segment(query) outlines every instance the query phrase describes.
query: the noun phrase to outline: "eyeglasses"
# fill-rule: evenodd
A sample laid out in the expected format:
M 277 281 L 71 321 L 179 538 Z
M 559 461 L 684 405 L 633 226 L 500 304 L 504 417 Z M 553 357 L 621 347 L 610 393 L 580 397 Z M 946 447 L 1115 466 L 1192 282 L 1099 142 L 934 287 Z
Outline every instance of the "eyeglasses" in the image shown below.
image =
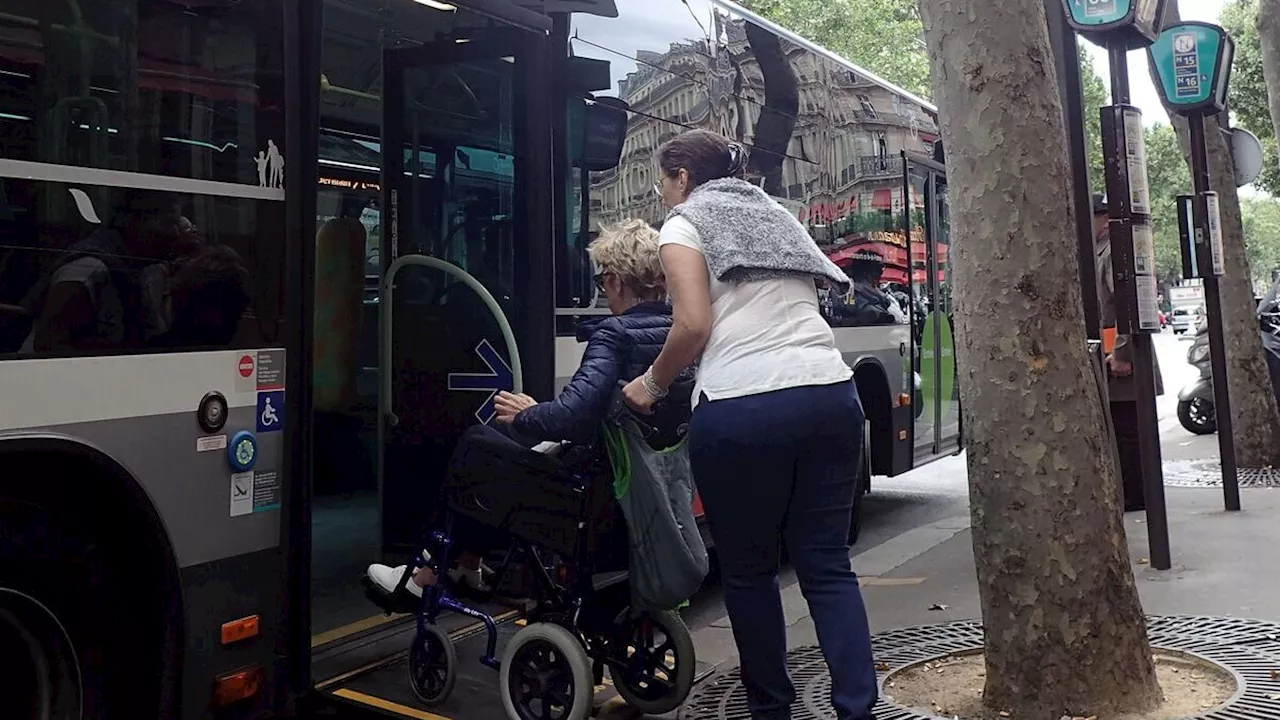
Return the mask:
M 661 183 L 653 183 L 653 190 L 655 195 L 660 198 L 662 197 Z

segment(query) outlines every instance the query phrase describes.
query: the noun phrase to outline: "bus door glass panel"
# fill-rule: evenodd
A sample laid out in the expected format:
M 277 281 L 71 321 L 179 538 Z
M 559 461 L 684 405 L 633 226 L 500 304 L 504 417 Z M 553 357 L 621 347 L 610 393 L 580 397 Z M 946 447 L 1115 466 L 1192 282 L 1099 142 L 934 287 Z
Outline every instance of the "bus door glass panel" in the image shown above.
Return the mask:
M 960 416 L 956 361 L 953 292 L 953 264 L 951 248 L 950 209 L 946 175 L 934 173 L 932 179 L 932 191 L 930 201 L 931 223 L 931 247 L 936 269 L 935 296 L 936 302 L 933 332 L 938 355 L 936 397 L 938 441 L 938 453 L 958 447 L 960 436 Z
M 472 43 L 446 41 L 386 53 L 386 105 L 384 124 L 384 198 L 391 198 L 383 218 L 388 228 L 386 267 L 392 268 L 398 259 L 416 255 L 444 260 L 475 279 L 495 298 L 509 324 L 518 328 L 520 309 L 514 301 L 516 246 L 524 237 L 514 178 L 524 149 L 517 146 L 517 126 L 527 115 L 517 110 L 518 41 Z M 383 551 L 405 551 L 420 541 L 424 523 L 430 516 L 447 463 L 459 437 L 472 424 L 493 422 L 493 393 L 513 388 L 511 361 L 501 330 L 501 322 L 476 292 L 455 274 L 411 263 L 388 273 L 392 284 L 389 366 L 392 394 L 382 450 Z M 401 147 L 398 157 L 388 150 Z
M 920 333 L 920 371 L 923 408 L 917 423 L 916 449 L 918 453 L 937 454 L 943 452 L 943 437 L 954 439 L 958 433 L 958 406 L 951 292 L 949 206 L 947 198 L 947 182 L 944 175 L 931 170 L 923 176 L 925 183 L 924 210 L 925 229 L 924 236 L 926 277 L 922 285 L 927 291 L 927 302 Z
M 936 414 L 932 392 L 936 385 L 933 357 L 934 346 L 929 320 L 936 307 L 930 277 L 933 262 L 928 243 L 928 208 L 927 201 L 930 171 L 910 164 L 907 183 L 910 248 L 912 320 L 912 346 L 911 359 L 913 374 L 914 451 L 917 456 L 932 454 L 936 439 L 934 418 Z

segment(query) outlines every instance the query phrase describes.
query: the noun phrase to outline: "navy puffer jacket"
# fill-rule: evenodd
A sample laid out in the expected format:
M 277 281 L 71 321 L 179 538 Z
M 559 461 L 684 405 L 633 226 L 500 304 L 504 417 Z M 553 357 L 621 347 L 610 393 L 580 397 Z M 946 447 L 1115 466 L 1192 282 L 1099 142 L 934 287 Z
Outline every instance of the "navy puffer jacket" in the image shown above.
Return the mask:
M 593 438 L 607 415 L 620 382 L 628 382 L 644 373 L 657 357 L 667 338 L 672 323 L 671 308 L 664 302 L 644 302 L 619 315 L 585 321 L 578 327 L 577 340 L 587 342 L 579 368 L 555 400 L 538 404 L 519 413 L 514 420 L 513 429 L 520 434 L 536 440 L 564 440 L 586 442 Z

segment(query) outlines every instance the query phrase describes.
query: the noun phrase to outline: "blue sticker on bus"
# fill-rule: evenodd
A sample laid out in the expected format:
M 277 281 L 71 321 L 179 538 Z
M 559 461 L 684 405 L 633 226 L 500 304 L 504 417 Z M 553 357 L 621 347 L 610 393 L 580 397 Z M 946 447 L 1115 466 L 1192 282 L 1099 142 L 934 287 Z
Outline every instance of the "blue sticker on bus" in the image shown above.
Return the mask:
M 246 431 L 239 431 L 233 437 L 227 449 L 229 465 L 234 472 L 239 473 L 246 472 L 252 469 L 257 459 L 257 441 L 252 432 Z
M 257 394 L 257 432 L 263 433 L 280 431 L 283 427 L 285 394 L 284 390 L 283 391 L 261 392 Z

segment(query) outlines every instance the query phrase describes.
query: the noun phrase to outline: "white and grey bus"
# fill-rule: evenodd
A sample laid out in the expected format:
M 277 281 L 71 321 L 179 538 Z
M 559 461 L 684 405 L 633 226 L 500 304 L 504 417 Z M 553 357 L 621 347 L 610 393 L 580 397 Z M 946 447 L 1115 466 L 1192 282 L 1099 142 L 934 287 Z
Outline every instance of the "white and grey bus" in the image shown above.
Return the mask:
M 6 0 L 0 10 L 0 668 L 6 718 L 252 718 L 291 712 L 316 696 L 416 717 L 495 717 L 473 693 L 424 715 L 403 683 L 406 619 L 377 615 L 358 582 L 366 564 L 411 552 L 453 442 L 467 425 L 490 420 L 492 393 L 511 387 L 548 399 L 578 365 L 575 322 L 599 312 L 585 246 L 601 227 L 627 217 L 663 221 L 653 188 L 656 147 L 685 128 L 710 128 L 749 145 L 751 176 L 796 214 L 826 251 L 858 279 L 859 292 L 824 301 L 868 411 L 866 476 L 895 475 L 959 450 L 961 440 L 950 324 L 950 267 L 946 180 L 937 147 L 936 110 L 929 103 L 723 0 Z M 452 618 L 457 638 L 474 633 L 466 618 Z

